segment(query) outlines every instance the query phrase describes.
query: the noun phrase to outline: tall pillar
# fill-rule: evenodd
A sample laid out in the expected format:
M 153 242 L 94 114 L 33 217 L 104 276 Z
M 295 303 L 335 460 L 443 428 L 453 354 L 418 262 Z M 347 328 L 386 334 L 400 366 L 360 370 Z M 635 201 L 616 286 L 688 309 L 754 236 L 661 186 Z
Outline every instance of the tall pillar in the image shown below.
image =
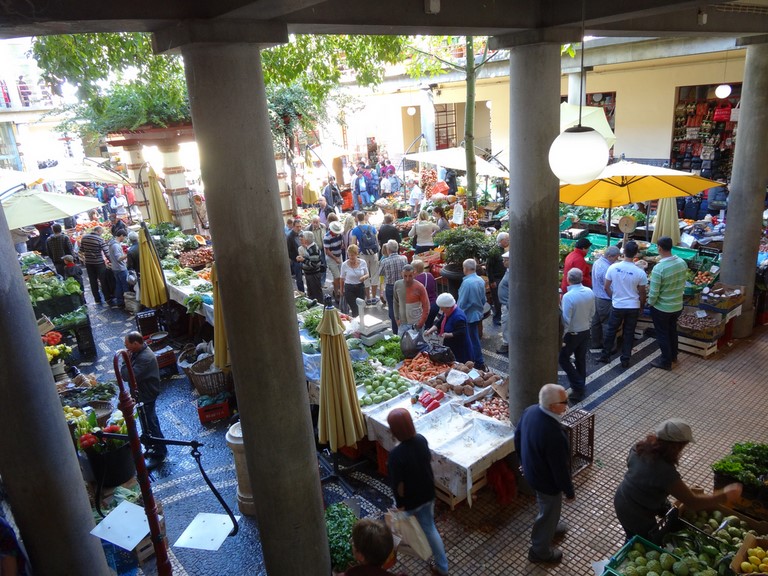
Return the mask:
M 559 132 L 560 60 L 559 45 L 544 43 L 510 48 L 510 161 L 509 215 L 510 257 L 509 307 L 514 321 L 509 321 L 509 395 L 511 420 L 515 423 L 526 406 L 537 402 L 539 388 L 546 383 L 557 382 L 557 359 L 559 338 L 558 295 L 558 181 L 548 165 L 548 150 Z
M 209 216 L 245 445 L 246 460 L 254 494 L 258 494 L 255 504 L 267 572 L 271 576 L 328 575 L 330 565 L 320 482 L 294 306 L 275 163 L 259 48 L 253 44 L 182 45 L 194 127 L 199 148 Z
M 747 337 L 752 333 L 755 313 L 753 300 L 756 262 L 760 238 L 761 222 L 768 179 L 768 91 L 768 43 L 747 45 L 744 80 L 742 87 L 740 119 L 738 125 L 728 208 L 728 221 L 731 225 L 726 227 L 721 276 L 722 281 L 729 284 L 746 286 L 746 298 L 741 315 L 734 320 L 734 336 L 740 338 Z
M 165 190 L 170 199 L 171 213 L 176 223 L 186 234 L 196 234 L 196 229 L 189 196 L 189 189 L 186 182 L 185 169 L 182 164 L 179 152 L 180 148 L 178 144 L 161 145 L 158 147 L 163 159 L 163 170 L 165 177 Z
M 581 80 L 581 73 L 568 73 L 568 86 L 567 103 L 573 105 L 579 105 L 583 102 L 585 106 L 589 104 L 586 101 L 586 72 L 584 72 L 584 81 L 582 85 Z
M 130 180 L 135 192 L 135 204 L 138 206 L 143 220 L 149 220 L 149 191 L 148 168 L 145 164 L 145 160 L 143 156 L 143 146 L 139 143 L 129 145 L 122 146 L 123 151 L 127 155 L 126 162 L 126 168 L 128 172 Z
M 0 475 L 7 490 L 10 503 L 35 574 L 58 576 L 81 574 L 108 576 L 110 572 L 99 539 L 89 534 L 94 525 L 91 509 L 70 433 L 64 418 L 50 367 L 47 363 L 27 292 L 18 266 L 17 255 L 12 244 L 4 211 L 0 207 L 0 269 L 4 270 L 0 280 L 0 333 L 13 336 L 5 340 L 0 350 Z

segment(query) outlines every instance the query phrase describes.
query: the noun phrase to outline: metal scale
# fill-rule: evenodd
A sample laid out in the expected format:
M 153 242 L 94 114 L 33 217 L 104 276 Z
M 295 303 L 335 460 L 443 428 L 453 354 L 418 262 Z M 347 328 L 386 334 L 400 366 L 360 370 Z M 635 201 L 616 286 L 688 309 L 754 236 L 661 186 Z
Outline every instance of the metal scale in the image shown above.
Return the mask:
M 375 316 L 365 312 L 367 305 L 363 299 L 358 298 L 356 301 L 359 309 L 361 312 L 358 318 L 359 324 L 360 340 L 367 346 L 372 346 L 381 340 L 387 338 L 392 335 L 391 326 L 389 320 L 382 320 Z

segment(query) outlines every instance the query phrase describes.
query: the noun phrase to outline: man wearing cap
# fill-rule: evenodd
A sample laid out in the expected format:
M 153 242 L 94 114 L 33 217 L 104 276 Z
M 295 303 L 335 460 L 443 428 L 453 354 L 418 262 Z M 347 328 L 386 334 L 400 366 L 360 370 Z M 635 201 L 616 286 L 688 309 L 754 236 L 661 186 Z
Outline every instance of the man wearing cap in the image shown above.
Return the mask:
M 456 304 L 454 297 L 450 293 L 446 292 L 437 296 L 436 303 L 440 311 L 433 326 L 424 332 L 427 335 L 437 331 L 439 336 L 443 337 L 443 344 L 450 348 L 458 362 L 465 362 L 473 359 L 472 345 L 469 338 L 467 321 L 465 313 Z
M 567 292 L 567 275 L 570 269 L 577 268 L 582 271 L 584 285 L 590 288 L 592 287 L 592 280 L 590 267 L 585 258 L 588 250 L 592 245 L 588 238 L 584 237 L 577 240 L 572 251 L 566 257 L 564 262 L 563 277 L 561 284 L 561 294 Z
M 485 293 L 485 281 L 476 274 L 477 265 L 475 259 L 466 259 L 463 263 L 464 278 L 459 289 L 458 307 L 466 313 L 469 330 L 469 335 L 473 351 L 473 360 L 478 370 L 486 370 L 480 339 L 479 326 L 482 321 L 484 308 L 486 302 Z
M 507 251 L 509 247 L 509 234 L 506 232 L 499 232 L 496 237 L 497 249 L 491 251 L 487 260 L 486 267 L 492 301 L 493 311 L 493 324 L 497 326 L 501 325 L 501 304 L 498 294 L 499 283 L 504 276 L 507 270 L 503 264 L 501 255 Z
M 602 349 L 604 337 L 606 331 L 611 309 L 611 298 L 604 289 L 605 279 L 605 275 L 609 267 L 617 261 L 621 252 L 617 246 L 613 245 L 606 248 L 602 256 L 593 265 L 591 274 L 592 282 L 592 288 L 595 298 L 595 314 L 592 321 L 591 332 L 592 347 Z
M 552 546 L 554 537 L 567 531 L 567 524 L 560 521 L 563 493 L 569 502 L 576 497 L 569 467 L 571 457 L 568 439 L 560 421 L 567 410 L 568 398 L 564 388 L 556 384 L 545 384 L 539 392 L 539 404 L 530 406 L 523 412 L 515 429 L 514 443 L 526 481 L 535 490 L 538 510 L 531 532 L 531 545 L 527 557 L 533 563 L 559 563 L 562 559 L 562 551 Z
M 392 307 L 395 321 L 399 333 L 410 328 L 419 329 L 423 328 L 429 313 L 430 306 L 426 289 L 422 284 L 414 280 L 415 271 L 412 265 L 404 264 L 402 271 L 402 279 L 394 283 Z
M 496 351 L 496 353 L 507 356 L 509 349 L 508 345 L 509 339 L 509 333 L 508 314 L 509 310 L 508 306 L 509 294 L 509 250 L 502 255 L 502 262 L 505 269 L 504 275 L 498 285 L 497 293 L 501 307 L 502 345 Z
M 380 267 L 380 273 L 384 276 L 385 282 L 385 296 L 393 333 L 397 334 L 398 326 L 395 318 L 394 293 L 394 288 L 396 283 L 403 278 L 403 272 L 404 268 L 408 263 L 406 257 L 399 254 L 399 245 L 397 241 L 393 240 L 388 240 L 385 245 L 389 254 L 381 260 Z
M 333 298 L 338 302 L 341 295 L 340 285 L 341 286 L 340 274 L 342 259 L 342 241 L 343 225 L 337 221 L 333 221 L 328 225 L 328 230 L 323 239 L 323 244 L 327 268 L 331 273 L 333 284 Z
M 614 505 L 617 517 L 625 531 L 627 540 L 636 534 L 660 545 L 662 535 L 659 531 L 657 517 L 666 514 L 670 507 L 667 497 L 671 495 L 684 504 L 688 510 L 708 509 L 718 505 L 737 500 L 741 494 L 742 486 L 738 483 L 729 484 L 721 491 L 710 495 L 694 494 L 683 481 L 677 468 L 682 451 L 693 439 L 691 428 L 686 422 L 678 418 L 672 418 L 659 424 L 653 433 L 634 445 L 630 450 L 627 460 L 627 471 L 614 497 Z
M 606 272 L 605 289 L 612 299 L 612 307 L 606 332 L 604 336 L 603 350 L 597 361 L 605 363 L 610 362 L 610 357 L 618 329 L 623 323 L 623 339 L 620 359 L 622 368 L 628 368 L 634 341 L 634 332 L 640 312 L 645 307 L 647 279 L 645 270 L 635 265 L 633 260 L 638 252 L 638 246 L 636 242 L 628 241 L 624 248 L 624 259 L 610 266 Z
M 595 312 L 595 299 L 592 290 L 582 285 L 582 272 L 577 268 L 573 268 L 567 273 L 568 290 L 563 296 L 561 305 L 564 330 L 563 343 L 559 355 L 559 365 L 565 372 L 570 384 L 569 399 L 573 402 L 580 402 L 586 395 L 586 359 L 589 343 L 591 321 Z M 575 362 L 571 362 L 570 358 L 573 353 Z
M 673 362 L 677 362 L 678 350 L 678 344 L 677 321 L 682 311 L 685 282 L 688 266 L 682 259 L 672 253 L 672 241 L 670 237 L 661 237 L 657 242 L 660 260 L 653 268 L 651 274 L 648 301 L 656 335 L 656 339 L 661 351 L 660 357 L 651 361 L 652 366 L 666 370 L 670 370 Z

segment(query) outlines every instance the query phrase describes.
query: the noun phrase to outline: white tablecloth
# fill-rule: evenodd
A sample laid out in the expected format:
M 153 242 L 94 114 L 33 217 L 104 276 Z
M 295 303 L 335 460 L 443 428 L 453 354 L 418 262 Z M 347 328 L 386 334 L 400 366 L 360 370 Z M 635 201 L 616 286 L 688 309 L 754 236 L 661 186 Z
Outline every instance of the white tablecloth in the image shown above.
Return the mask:
M 199 285 L 208 281 L 197 278 L 192 279 L 190 285 L 182 286 L 176 286 L 167 281 L 169 277 L 175 274 L 168 270 L 163 270 L 168 288 L 170 299 L 180 304 L 184 305 L 184 299 L 188 296 L 195 294 L 194 288 Z M 213 304 L 204 304 L 197 313 L 205 317 L 206 321 L 213 326 L 214 322 L 213 309 Z

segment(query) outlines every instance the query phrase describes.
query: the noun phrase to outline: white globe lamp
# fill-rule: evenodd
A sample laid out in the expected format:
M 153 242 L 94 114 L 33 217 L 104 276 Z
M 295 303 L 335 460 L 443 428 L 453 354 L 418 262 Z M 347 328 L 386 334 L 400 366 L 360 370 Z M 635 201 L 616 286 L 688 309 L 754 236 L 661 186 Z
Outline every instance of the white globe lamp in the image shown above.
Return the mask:
M 554 174 L 564 183 L 577 185 L 589 182 L 597 178 L 607 165 L 609 158 L 609 148 L 603 136 L 590 127 L 576 126 L 567 129 L 556 138 L 550 148 L 548 157 L 550 166 Z
M 409 116 L 414 116 L 416 113 L 416 108 L 412 106 L 409 106 L 406 111 Z
M 731 95 L 732 87 L 728 84 L 722 84 L 717 86 L 715 90 L 715 94 L 718 99 L 724 99 Z

